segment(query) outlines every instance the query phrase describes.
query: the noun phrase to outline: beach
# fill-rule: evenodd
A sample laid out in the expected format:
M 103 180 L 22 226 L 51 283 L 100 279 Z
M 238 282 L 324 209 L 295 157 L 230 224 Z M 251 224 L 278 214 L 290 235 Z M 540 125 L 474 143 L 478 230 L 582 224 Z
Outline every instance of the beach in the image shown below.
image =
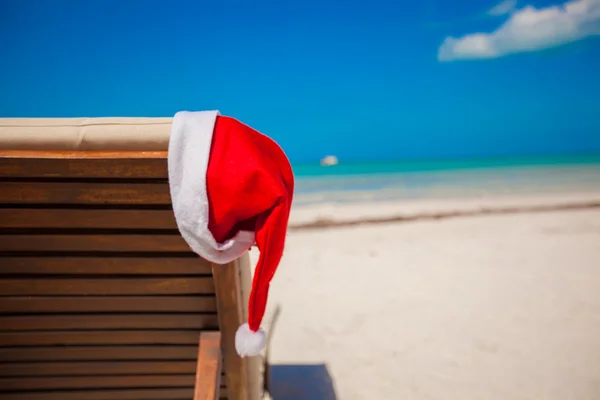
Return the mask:
M 274 330 L 269 354 L 273 378 L 272 399 L 358 400 L 369 399 L 487 399 L 564 399 L 591 400 L 600 398 L 600 187 L 595 184 L 562 190 L 528 191 L 486 195 L 416 196 L 376 201 L 322 202 L 295 204 L 291 215 L 285 254 L 271 285 L 265 328 Z M 269 319 L 278 305 L 282 311 L 275 326 L 270 326 Z M 255 265 L 259 252 L 252 249 L 251 258 Z

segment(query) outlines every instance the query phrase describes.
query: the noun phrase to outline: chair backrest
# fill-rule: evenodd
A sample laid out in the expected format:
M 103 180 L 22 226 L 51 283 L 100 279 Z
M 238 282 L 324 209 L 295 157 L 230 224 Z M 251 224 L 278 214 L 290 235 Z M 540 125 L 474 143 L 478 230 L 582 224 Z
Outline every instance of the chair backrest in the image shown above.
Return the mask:
M 0 150 L 0 398 L 5 400 L 108 400 L 193 399 L 199 332 L 221 330 L 225 375 L 222 381 L 221 398 L 255 400 L 258 373 L 245 359 L 238 358 L 233 347 L 235 331 L 244 318 L 245 309 L 244 286 L 249 286 L 249 261 L 247 255 L 227 265 L 213 265 L 193 254 L 179 233 L 173 215 L 167 177 L 166 152 L 54 151 Z

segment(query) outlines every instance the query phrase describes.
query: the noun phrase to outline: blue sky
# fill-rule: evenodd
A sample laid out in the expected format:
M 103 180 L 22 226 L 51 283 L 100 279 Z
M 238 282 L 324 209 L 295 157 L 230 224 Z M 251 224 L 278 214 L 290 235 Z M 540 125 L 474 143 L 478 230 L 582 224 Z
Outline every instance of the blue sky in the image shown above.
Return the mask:
M 41 0 L 0 0 L 0 117 L 153 116 L 170 116 L 179 110 L 219 109 L 223 114 L 233 116 L 278 140 L 293 161 L 311 161 L 333 152 L 343 159 L 447 158 L 473 156 L 557 154 L 600 152 L 600 0 L 575 0 L 566 8 L 547 8 L 562 3 L 545 1 L 496 3 L 479 0 L 422 0 L 417 2 L 305 0 L 301 2 L 269 1 Z M 580 25 L 565 30 L 565 17 L 574 17 Z

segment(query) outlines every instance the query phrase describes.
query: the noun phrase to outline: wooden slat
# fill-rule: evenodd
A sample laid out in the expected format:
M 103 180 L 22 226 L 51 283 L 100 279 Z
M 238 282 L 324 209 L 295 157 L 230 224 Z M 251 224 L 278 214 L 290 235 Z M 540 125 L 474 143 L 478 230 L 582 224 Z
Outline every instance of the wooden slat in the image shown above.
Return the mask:
M 99 313 L 124 312 L 216 312 L 216 300 L 214 296 L 107 296 L 88 296 L 78 297 L 74 296 L 58 297 L 51 297 L 0 297 L 0 313 L 8 314 L 53 313 Z
M 4 182 L 0 181 L 0 204 L 113 204 L 143 204 L 168 205 L 171 201 L 168 183 L 101 183 L 79 182 Z
M 211 264 L 199 257 L 172 258 L 164 257 L 113 257 L 109 258 L 103 257 L 96 258 L 88 257 L 5 257 L 0 259 L 0 275 L 13 274 L 21 275 L 28 274 L 61 275 L 65 274 L 86 275 L 178 275 L 211 275 Z
M 0 208 L 0 228 L 38 228 L 71 229 L 75 228 L 96 229 L 178 229 L 172 210 L 93 210 L 71 209 L 31 209 L 9 208 Z
M 222 357 L 221 352 L 221 332 L 204 332 L 200 334 L 199 351 L 195 381 L 195 390 L 193 400 L 216 400 L 219 396 Z
M 113 399 L 126 400 L 188 400 L 192 399 L 193 393 L 193 388 L 182 388 L 160 389 L 132 389 L 110 390 L 57 391 L 47 392 L 24 392 L 2 393 L 2 400 L 109 400 Z
M 39 332 L 0 332 L 0 347 L 15 346 L 50 346 L 73 345 L 148 345 L 153 344 L 176 345 L 188 345 L 197 344 L 199 331 L 188 330 L 184 331 L 177 331 L 173 330 L 165 331 L 140 331 L 119 330 L 115 331 L 61 331 Z
M 142 295 L 207 294 L 214 293 L 214 283 L 210 277 L 195 277 L 193 278 L 141 278 L 129 279 L 125 278 L 85 279 L 4 279 L 0 280 L 0 296 L 31 296 L 74 295 Z
M 34 363 L 30 362 L 18 363 L 0 363 L 0 377 L 49 376 L 119 375 L 174 374 L 194 374 L 196 371 L 196 362 L 192 360 L 186 361 L 125 361 L 59 362 L 40 362 Z
M 194 374 L 188 374 L 186 375 L 154 375 L 132 376 L 86 376 L 64 377 L 16 377 L 0 378 L 0 391 L 20 391 L 43 390 L 86 389 L 85 388 L 103 389 L 124 388 L 155 388 L 178 387 L 193 387 L 194 383 Z
M 40 177 L 91 178 L 168 178 L 167 157 L 167 152 L 88 152 L 80 151 L 74 152 L 26 151 L 0 151 L 0 177 L 35 178 Z
M 131 389 L 109 390 L 85 390 L 38 392 L 22 392 L 2 393 L 2 400 L 117 400 L 189 400 L 193 398 L 193 388 L 171 388 L 167 389 L 157 388 L 151 389 Z M 227 399 L 227 389 L 221 389 L 220 394 L 222 399 Z
M 133 279 L 123 278 L 88 279 L 4 279 L 0 280 L 0 296 L 21 296 L 84 295 L 160 295 L 209 294 L 214 293 L 214 284 L 211 277 L 195 277 L 193 278 L 137 278 Z
M 58 315 L 44 316 L 40 315 L 28 316 L 0 316 L 0 331 L 42 331 L 65 330 L 81 330 L 140 329 L 218 329 L 218 323 L 216 314 L 119 314 L 115 315 Z
M 83 361 L 87 360 L 98 361 L 106 360 L 117 361 L 121 360 L 125 361 L 144 360 L 191 360 L 195 361 L 197 357 L 197 342 L 193 345 L 181 346 L 149 346 L 145 345 L 137 346 L 84 346 L 64 347 L 60 346 L 54 347 L 6 348 L 0 347 L 0 360 L 3 362 L 33 362 L 40 361 L 44 362 L 53 361 Z
M 190 252 L 190 248 L 181 236 L 175 234 L 171 235 L 74 235 L 40 235 L 32 234 L 16 235 L 9 234 L 0 236 L 0 251 L 24 252 L 35 251 L 57 251 L 118 252 Z

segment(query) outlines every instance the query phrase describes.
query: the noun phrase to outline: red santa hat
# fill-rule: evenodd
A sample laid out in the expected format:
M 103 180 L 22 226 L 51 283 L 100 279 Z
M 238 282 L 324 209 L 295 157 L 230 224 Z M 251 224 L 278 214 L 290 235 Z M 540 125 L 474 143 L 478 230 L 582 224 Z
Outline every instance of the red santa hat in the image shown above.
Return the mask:
M 241 357 L 259 355 L 266 342 L 265 335 L 260 326 L 265 311 L 270 282 L 279 264 L 284 248 L 288 220 L 294 189 L 294 177 L 289 161 L 280 147 L 270 138 L 232 118 L 219 115 L 218 111 L 187 112 L 183 110 L 175 115 L 172 124 L 168 153 L 169 182 L 173 208 L 179 231 L 192 250 L 205 259 L 217 264 L 225 264 L 238 258 L 249 248 L 256 245 L 260 252 L 253 279 L 248 308 L 248 322 L 239 327 L 235 340 L 236 350 Z

